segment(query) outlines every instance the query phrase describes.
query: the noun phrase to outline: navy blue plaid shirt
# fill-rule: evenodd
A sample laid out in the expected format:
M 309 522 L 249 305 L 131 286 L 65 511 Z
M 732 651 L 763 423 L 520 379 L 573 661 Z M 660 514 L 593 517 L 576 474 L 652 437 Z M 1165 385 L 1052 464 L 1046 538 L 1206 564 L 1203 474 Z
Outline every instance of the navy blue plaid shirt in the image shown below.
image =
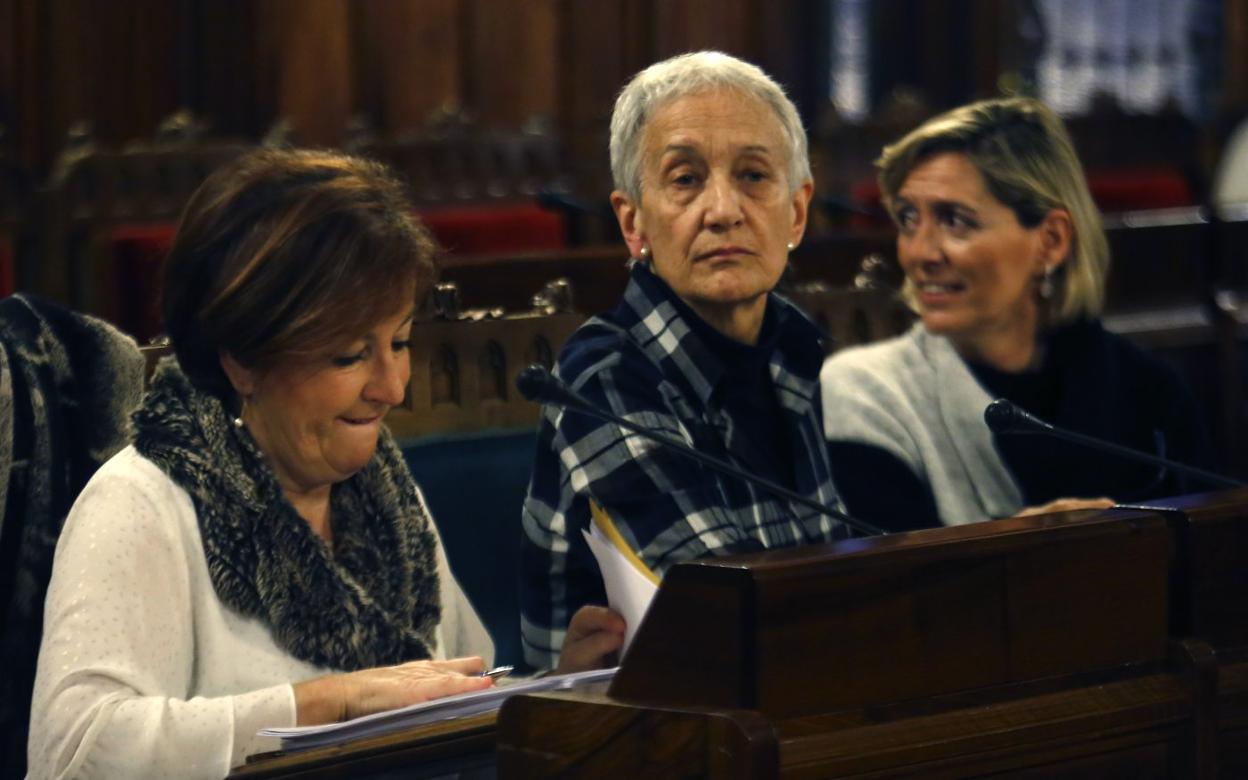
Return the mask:
M 660 576 L 673 564 L 700 557 L 845 539 L 849 531 L 831 518 L 774 496 L 743 481 L 718 474 L 651 441 L 583 414 L 544 406 L 533 473 L 523 511 L 521 626 L 526 661 L 539 669 L 554 667 L 572 613 L 587 603 L 606 604 L 601 575 L 581 533 L 590 523 L 589 498 L 603 506 L 644 562 Z M 610 314 L 591 319 L 573 334 L 560 354 L 556 373 L 582 396 L 630 421 L 677 438 L 703 452 L 753 472 L 775 473 L 750 464 L 760 450 L 723 408 L 717 387 L 726 378 L 726 365 L 702 341 L 685 317 L 693 317 L 672 290 L 643 263 L 635 263 L 621 304 Z M 823 438 L 818 375 L 823 357 L 819 330 L 787 301 L 773 294 L 767 305 L 779 331 L 768 367 L 792 454 L 792 477 L 779 480 L 811 499 L 842 509 L 832 481 Z

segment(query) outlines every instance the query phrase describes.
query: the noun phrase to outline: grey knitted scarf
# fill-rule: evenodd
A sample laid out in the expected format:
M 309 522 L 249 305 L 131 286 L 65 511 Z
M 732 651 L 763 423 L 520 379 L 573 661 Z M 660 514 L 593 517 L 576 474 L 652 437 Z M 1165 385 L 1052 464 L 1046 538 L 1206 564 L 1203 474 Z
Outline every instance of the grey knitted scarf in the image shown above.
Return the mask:
M 297 658 L 322 666 L 350 670 L 431 657 L 440 611 L 434 533 L 411 476 L 390 434 L 384 429 L 376 452 L 363 470 L 332 488 L 331 511 L 334 536 L 332 553 L 285 498 L 275 476 L 246 428 L 236 428 L 220 399 L 194 389 L 172 359 L 161 363 L 139 410 L 133 416 L 136 450 L 159 466 L 190 495 L 196 509 L 208 567 L 217 595 L 230 607 L 268 623 L 276 642 Z

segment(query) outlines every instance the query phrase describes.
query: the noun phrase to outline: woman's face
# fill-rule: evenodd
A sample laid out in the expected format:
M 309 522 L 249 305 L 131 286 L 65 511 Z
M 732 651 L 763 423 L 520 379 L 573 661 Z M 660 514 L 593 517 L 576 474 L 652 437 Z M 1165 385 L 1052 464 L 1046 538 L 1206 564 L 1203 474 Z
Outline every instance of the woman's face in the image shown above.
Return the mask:
M 652 270 L 712 325 L 728 310 L 742 308 L 761 314 L 765 307 L 765 294 L 775 286 L 787 262 L 787 244 L 801 241 L 813 184 L 805 182 L 793 192 L 787 177 L 788 155 L 782 125 L 772 109 L 760 99 L 734 90 L 714 89 L 672 100 L 654 112 L 641 135 L 641 203 L 634 203 L 620 191 L 611 197 L 632 256 L 641 257 L 643 246 L 650 253 Z
M 286 491 L 310 492 L 346 479 L 365 466 L 376 448 L 382 420 L 389 409 L 403 401 L 411 370 L 408 345 L 413 315 L 407 312 L 384 320 L 356 340 L 342 344 L 326 357 L 279 365 L 264 371 L 244 371 L 251 386 L 238 388 L 247 397 L 242 418 Z
M 948 336 L 956 345 L 974 353 L 988 341 L 1004 339 L 1035 343 L 1039 316 L 1038 287 L 1047 267 L 1061 264 L 1069 248 L 1069 218 L 1063 210 L 1053 210 L 1037 228 L 1021 226 L 1013 210 L 992 196 L 976 166 L 962 153 L 939 153 L 915 166 L 903 183 L 892 207 L 898 228 L 898 259 L 911 287 L 926 329 Z

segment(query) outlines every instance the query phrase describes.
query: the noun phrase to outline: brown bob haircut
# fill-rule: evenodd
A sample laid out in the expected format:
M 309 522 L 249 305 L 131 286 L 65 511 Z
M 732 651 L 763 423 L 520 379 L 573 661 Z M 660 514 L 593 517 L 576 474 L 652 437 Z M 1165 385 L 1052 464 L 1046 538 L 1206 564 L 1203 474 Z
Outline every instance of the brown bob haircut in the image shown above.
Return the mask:
M 164 272 L 162 310 L 165 328 L 183 371 L 196 387 L 229 402 L 236 396 L 219 362 L 225 352 L 245 366 L 262 371 L 281 362 L 313 359 L 365 334 L 376 323 L 414 306 L 436 278 L 435 245 L 427 231 L 415 221 L 401 185 L 383 165 L 330 151 L 263 150 L 249 153 L 213 172 L 192 196 L 183 213 Z

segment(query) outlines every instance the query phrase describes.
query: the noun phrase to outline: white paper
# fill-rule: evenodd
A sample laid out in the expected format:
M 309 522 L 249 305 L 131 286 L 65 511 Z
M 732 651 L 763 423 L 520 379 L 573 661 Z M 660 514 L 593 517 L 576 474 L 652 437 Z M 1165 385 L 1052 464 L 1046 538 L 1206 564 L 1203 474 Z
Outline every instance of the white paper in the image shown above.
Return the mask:
M 619 667 L 518 681 L 483 690 L 447 697 L 337 723 L 315 726 L 261 729 L 258 733 L 262 736 L 281 738 L 283 751 L 291 752 L 339 744 L 439 721 L 462 718 L 498 710 L 506 699 L 514 694 L 570 689 L 595 682 L 610 680 Z
M 630 560 L 606 538 L 595 524 L 591 523 L 588 531 L 582 530 L 589 547 L 597 560 L 603 579 L 609 606 L 623 617 L 626 623 L 626 630 L 621 656 L 627 652 L 658 587 L 635 567 Z

